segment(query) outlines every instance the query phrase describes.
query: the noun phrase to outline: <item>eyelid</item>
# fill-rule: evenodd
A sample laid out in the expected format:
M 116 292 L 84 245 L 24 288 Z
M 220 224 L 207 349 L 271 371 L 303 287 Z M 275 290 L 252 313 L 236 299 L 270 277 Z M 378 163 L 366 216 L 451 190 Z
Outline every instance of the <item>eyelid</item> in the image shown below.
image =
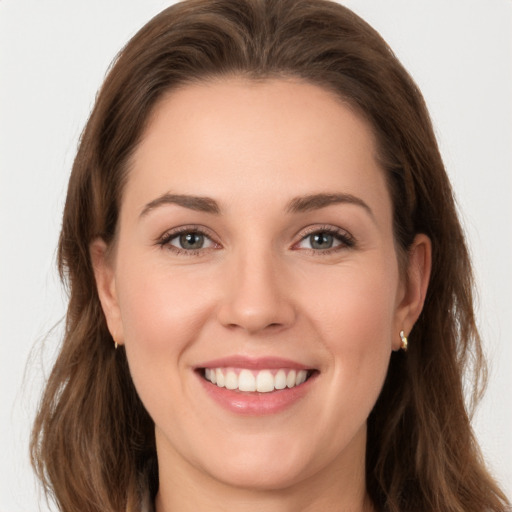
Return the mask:
M 179 254 L 193 255 L 211 250 L 220 248 L 221 246 L 216 237 L 210 229 L 200 225 L 183 225 L 167 230 L 155 240 L 155 244 Z M 211 240 L 215 247 L 210 247 L 193 250 L 186 250 L 170 244 L 169 242 L 184 233 L 197 233 L 202 235 Z
M 328 254 L 336 251 L 354 247 L 357 241 L 353 235 L 345 229 L 331 225 L 311 225 L 302 230 L 297 236 L 299 239 L 293 243 L 292 248 L 297 250 L 310 251 L 316 254 Z M 334 236 L 337 240 L 341 242 L 341 246 L 337 246 L 327 249 L 301 249 L 296 246 L 310 236 L 316 233 L 325 233 Z
M 167 230 L 155 240 L 155 244 L 162 248 L 166 248 L 178 254 L 195 255 L 214 249 L 215 250 L 222 247 L 214 233 L 208 228 L 202 225 L 184 225 Z M 300 231 L 296 236 L 298 240 L 292 244 L 291 249 L 311 252 L 317 254 L 327 254 L 341 250 L 354 247 L 356 244 L 356 239 L 348 231 L 337 226 L 329 225 L 311 225 Z M 170 244 L 169 242 L 183 233 L 198 233 L 208 238 L 215 246 L 191 250 L 186 250 Z M 316 233 L 325 233 L 333 236 L 342 244 L 328 249 L 318 249 L 298 248 L 297 246 L 309 236 Z

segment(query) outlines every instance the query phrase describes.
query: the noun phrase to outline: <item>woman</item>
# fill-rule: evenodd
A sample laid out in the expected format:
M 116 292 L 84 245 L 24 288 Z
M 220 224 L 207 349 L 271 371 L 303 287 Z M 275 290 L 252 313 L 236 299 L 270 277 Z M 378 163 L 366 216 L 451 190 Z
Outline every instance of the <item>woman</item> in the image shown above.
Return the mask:
M 470 264 L 449 185 L 421 94 L 377 33 L 347 9 L 328 1 L 200 1 L 175 5 L 154 18 L 126 46 L 106 79 L 84 132 L 70 181 L 59 250 L 60 268 L 71 284 L 66 336 L 36 419 L 32 449 L 34 465 L 63 510 L 200 510 L 204 509 L 277 510 L 505 510 L 507 500 L 483 467 L 464 406 L 461 377 L 469 358 L 475 356 L 477 373 L 482 363 L 472 304 Z

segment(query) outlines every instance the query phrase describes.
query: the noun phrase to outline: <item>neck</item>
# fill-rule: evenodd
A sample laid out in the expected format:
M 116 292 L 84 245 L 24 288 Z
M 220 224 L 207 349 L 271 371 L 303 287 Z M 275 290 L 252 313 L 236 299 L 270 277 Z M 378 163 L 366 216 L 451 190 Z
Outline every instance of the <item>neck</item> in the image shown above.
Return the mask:
M 364 455 L 366 432 L 348 451 L 352 452 L 333 460 L 331 464 L 282 488 L 239 487 L 215 478 L 180 458 L 159 452 L 159 491 L 156 498 L 156 512 L 195 512 L 199 510 L 207 510 L 213 512 L 232 510 L 239 512 L 252 512 L 264 510 L 268 512 L 311 512 L 321 510 L 325 512 L 373 512 L 374 509 L 366 493 Z M 353 458 L 357 451 L 358 457 Z M 361 457 L 361 445 L 363 450 Z

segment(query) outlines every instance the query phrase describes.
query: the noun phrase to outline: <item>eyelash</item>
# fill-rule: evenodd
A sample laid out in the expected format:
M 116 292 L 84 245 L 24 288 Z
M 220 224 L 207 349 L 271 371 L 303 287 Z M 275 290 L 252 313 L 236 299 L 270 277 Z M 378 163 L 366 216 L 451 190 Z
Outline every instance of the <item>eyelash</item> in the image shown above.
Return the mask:
M 292 248 L 296 248 L 295 250 L 302 250 L 317 256 L 326 256 L 338 251 L 353 248 L 356 244 L 356 239 L 346 231 L 332 226 L 312 226 L 301 234 L 300 240 L 293 244 Z M 209 231 L 200 226 L 184 226 L 167 232 L 157 240 L 157 245 L 163 248 L 166 248 L 179 255 L 192 256 L 196 256 L 202 254 L 206 251 L 219 248 L 220 244 L 214 240 Z M 170 242 L 183 234 L 197 234 L 203 236 L 211 241 L 214 247 L 201 248 L 193 250 L 184 249 L 171 244 Z M 316 234 L 323 234 L 332 236 L 337 241 L 341 244 L 327 249 L 300 249 L 296 247 L 309 237 Z
M 200 226 L 183 226 L 167 232 L 157 240 L 157 245 L 163 248 L 165 248 L 179 255 L 192 256 L 203 254 L 207 250 L 219 248 L 220 244 L 215 241 L 208 230 Z M 188 250 L 172 245 L 170 242 L 183 234 L 196 234 L 201 235 L 210 240 L 215 247 L 195 249 L 196 250 Z
M 349 233 L 343 229 L 327 225 L 322 226 L 312 226 L 302 233 L 300 240 L 293 245 L 293 248 L 313 235 L 318 234 L 323 234 L 332 236 L 336 241 L 340 242 L 340 245 L 325 249 L 301 249 L 315 256 L 327 256 L 339 251 L 354 248 L 356 245 L 356 239 Z

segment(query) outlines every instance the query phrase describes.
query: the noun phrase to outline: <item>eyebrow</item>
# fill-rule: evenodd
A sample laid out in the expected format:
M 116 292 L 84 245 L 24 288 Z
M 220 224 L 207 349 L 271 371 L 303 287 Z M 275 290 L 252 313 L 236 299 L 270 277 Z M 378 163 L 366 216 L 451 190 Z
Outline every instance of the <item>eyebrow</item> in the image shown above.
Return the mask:
M 289 213 L 300 213 L 324 208 L 331 205 L 338 204 L 353 204 L 364 208 L 374 220 L 375 218 L 373 212 L 369 206 L 360 198 L 351 194 L 338 193 L 334 194 L 318 193 L 293 198 L 288 204 L 286 210 Z M 197 211 L 218 215 L 222 212 L 216 200 L 208 197 L 179 194 L 166 193 L 145 205 L 141 212 L 140 217 L 143 217 L 153 210 L 164 205 L 173 204 Z
M 211 198 L 199 196 L 195 196 L 179 194 L 166 193 L 161 196 L 153 200 L 144 206 L 141 212 L 140 217 L 147 215 L 151 211 L 163 205 L 174 204 L 193 210 L 213 214 L 220 214 L 220 209 L 218 203 Z
M 359 206 L 365 209 L 374 220 L 375 218 L 373 212 L 366 202 L 365 202 L 360 198 L 351 194 L 338 193 L 334 194 L 319 193 L 319 194 L 306 195 L 294 198 L 288 203 L 287 210 L 290 213 L 300 213 L 323 208 L 335 204 L 351 204 Z

